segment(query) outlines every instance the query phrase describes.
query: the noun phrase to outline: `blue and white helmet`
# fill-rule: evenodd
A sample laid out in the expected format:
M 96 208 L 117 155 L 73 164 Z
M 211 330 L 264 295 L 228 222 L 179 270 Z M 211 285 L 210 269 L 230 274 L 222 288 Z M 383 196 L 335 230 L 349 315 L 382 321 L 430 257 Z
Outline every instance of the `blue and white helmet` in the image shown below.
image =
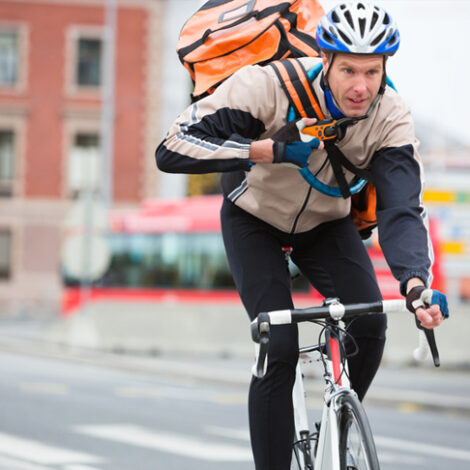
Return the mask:
M 316 38 L 319 48 L 327 52 L 337 52 L 357 54 L 375 54 L 392 55 L 399 49 L 400 36 L 395 22 L 385 10 L 371 3 L 356 1 L 357 2 L 343 3 L 339 4 L 325 15 L 318 24 Z

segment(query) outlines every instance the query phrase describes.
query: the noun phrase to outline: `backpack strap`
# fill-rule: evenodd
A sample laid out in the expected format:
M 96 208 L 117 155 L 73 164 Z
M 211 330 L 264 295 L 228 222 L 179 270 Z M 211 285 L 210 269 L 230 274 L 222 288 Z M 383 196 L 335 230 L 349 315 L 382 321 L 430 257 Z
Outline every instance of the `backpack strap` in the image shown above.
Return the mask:
M 341 150 L 333 143 L 326 141 L 325 144 L 325 148 L 335 176 L 343 198 L 347 198 L 351 196 L 351 193 L 343 172 L 343 168 L 345 168 L 360 178 L 367 181 L 372 182 L 373 180 L 371 171 L 366 169 L 361 169 L 352 164 L 345 156 Z
M 299 60 L 295 59 L 283 59 L 269 64 L 274 70 L 297 116 L 302 117 L 313 117 L 324 121 L 325 117 L 318 103 L 318 99 L 312 85 L 307 72 Z
M 294 58 L 290 58 L 273 62 L 268 64 L 273 68 L 294 111 L 297 117 L 314 117 L 320 121 L 325 120 L 325 116 L 318 103 L 318 99 L 314 90 L 310 79 L 307 72 L 299 60 Z M 370 171 L 360 169 L 355 166 L 347 159 L 339 148 L 335 145 L 336 139 L 329 141 L 325 141 L 325 149 L 339 187 L 338 193 L 333 195 L 345 198 L 351 197 L 352 192 L 344 176 L 343 167 L 350 171 L 363 180 L 372 181 L 372 176 Z M 307 168 L 300 172 L 311 185 L 316 179 Z M 360 181 L 354 187 L 356 191 L 363 187 L 364 183 Z M 331 192 L 327 192 L 323 189 L 316 188 L 323 192 L 332 195 Z

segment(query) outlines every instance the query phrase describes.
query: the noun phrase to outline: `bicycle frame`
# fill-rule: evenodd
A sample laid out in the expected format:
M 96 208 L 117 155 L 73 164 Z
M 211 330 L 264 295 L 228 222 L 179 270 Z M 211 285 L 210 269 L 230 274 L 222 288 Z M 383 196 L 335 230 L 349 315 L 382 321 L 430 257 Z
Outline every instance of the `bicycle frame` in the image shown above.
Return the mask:
M 339 337 L 342 333 L 328 328 L 326 332 L 326 349 L 323 362 L 325 368 L 324 375 L 326 386 L 320 431 L 316 448 L 316 455 L 314 456 L 315 470 L 340 470 L 340 464 L 338 451 L 339 445 L 339 435 L 337 417 L 340 396 L 347 393 L 355 393 L 351 390 L 347 372 L 347 365 L 342 356 L 340 345 L 341 341 Z M 296 436 L 297 440 L 306 440 L 310 434 L 308 422 L 307 410 L 301 365 L 299 360 L 296 370 L 296 378 L 293 390 L 293 398 Z M 298 457 L 305 468 L 305 455 L 300 453 Z M 320 349 L 318 347 L 302 349 L 301 352 L 309 352 Z

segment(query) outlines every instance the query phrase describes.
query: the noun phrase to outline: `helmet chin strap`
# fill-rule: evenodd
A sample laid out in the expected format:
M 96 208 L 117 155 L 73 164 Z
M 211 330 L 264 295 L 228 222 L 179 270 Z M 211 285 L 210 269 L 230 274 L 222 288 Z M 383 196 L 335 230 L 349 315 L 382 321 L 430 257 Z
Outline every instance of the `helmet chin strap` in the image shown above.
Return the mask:
M 336 54 L 332 54 L 332 57 L 328 68 L 326 72 L 327 73 L 323 73 L 322 81 L 324 86 L 325 97 L 326 105 L 332 116 L 335 119 L 346 117 L 340 108 L 330 88 L 328 80 L 328 75 L 331 67 L 336 56 Z M 377 104 L 382 94 L 384 94 L 386 85 L 386 62 L 387 58 L 385 55 L 383 58 L 383 74 L 382 78 L 381 85 L 376 96 L 372 102 L 364 115 L 357 118 L 359 119 L 363 119 L 367 118 L 369 114 Z

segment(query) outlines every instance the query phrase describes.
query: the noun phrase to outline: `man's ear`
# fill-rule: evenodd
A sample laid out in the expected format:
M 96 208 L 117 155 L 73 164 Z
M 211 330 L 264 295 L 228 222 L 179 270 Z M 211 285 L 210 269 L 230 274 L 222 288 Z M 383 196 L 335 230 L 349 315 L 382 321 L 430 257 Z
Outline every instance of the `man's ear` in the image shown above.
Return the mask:
M 321 52 L 321 56 L 323 68 L 323 71 L 326 75 L 326 73 L 328 69 L 330 64 L 328 58 L 328 56 L 323 52 Z

